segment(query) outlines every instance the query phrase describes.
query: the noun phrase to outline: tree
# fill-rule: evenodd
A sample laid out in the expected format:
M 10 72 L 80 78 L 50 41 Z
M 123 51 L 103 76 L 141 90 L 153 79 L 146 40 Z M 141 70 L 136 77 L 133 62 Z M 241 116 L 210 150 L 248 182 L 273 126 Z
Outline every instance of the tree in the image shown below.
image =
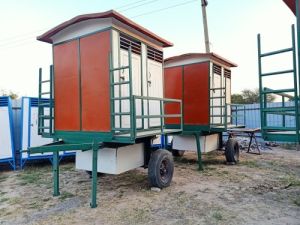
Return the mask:
M 259 93 L 259 89 L 249 90 L 251 89 L 245 89 L 241 91 L 241 94 L 232 94 L 231 98 L 231 102 L 234 104 L 248 104 L 259 103 L 260 98 Z M 268 94 L 267 97 L 267 102 L 273 102 L 276 98 L 274 95 L 270 94 Z
M 12 98 L 10 99 L 17 99 L 18 98 L 18 94 L 15 93 L 11 91 L 8 92 L 2 89 L 0 92 L 0 96 L 8 96 Z

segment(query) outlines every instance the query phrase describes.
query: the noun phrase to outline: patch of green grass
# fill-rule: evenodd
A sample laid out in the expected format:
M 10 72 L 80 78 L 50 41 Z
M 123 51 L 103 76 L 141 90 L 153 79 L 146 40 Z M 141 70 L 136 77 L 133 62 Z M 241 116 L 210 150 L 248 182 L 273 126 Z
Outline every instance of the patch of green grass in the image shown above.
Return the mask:
M 300 185 L 300 179 L 296 177 L 293 175 L 287 175 L 285 176 L 280 178 L 281 182 L 282 182 L 286 185 L 299 187 Z
M 258 168 L 261 166 L 256 162 L 258 161 L 252 160 L 245 160 L 247 161 L 242 161 L 238 164 L 240 165 L 244 165 L 251 168 Z
M 295 199 L 294 198 L 293 203 L 299 207 L 300 207 L 300 197 L 297 197 L 297 199 Z
M 35 202 L 29 203 L 31 204 L 27 207 L 31 209 L 36 209 L 41 208 L 42 204 L 37 200 Z
M 9 198 L 3 197 L 4 198 L 0 198 L 0 203 L 6 202 L 10 199 Z
M 21 200 L 21 198 L 17 197 L 11 197 L 13 198 L 9 198 L 8 203 L 11 205 L 15 205 L 20 204 Z
M 126 224 L 144 224 L 148 222 L 149 222 L 151 213 L 150 214 L 150 210 L 146 208 L 147 209 L 141 208 L 134 208 L 131 210 L 129 209 L 122 212 L 122 213 L 120 216 L 121 221 L 124 222 L 125 220 Z
M 296 144 L 294 143 L 284 143 L 280 145 L 281 148 L 289 150 L 296 150 Z
M 214 211 L 212 214 L 212 216 L 215 220 L 220 221 L 223 219 L 223 216 L 221 212 L 219 211 Z
M 6 180 L 8 177 L 8 175 L 1 175 L 0 178 L 0 183 L 6 181 Z
M 74 197 L 75 195 L 69 192 L 65 191 L 64 193 L 63 191 L 59 197 L 60 200 L 65 200 L 65 199 Z

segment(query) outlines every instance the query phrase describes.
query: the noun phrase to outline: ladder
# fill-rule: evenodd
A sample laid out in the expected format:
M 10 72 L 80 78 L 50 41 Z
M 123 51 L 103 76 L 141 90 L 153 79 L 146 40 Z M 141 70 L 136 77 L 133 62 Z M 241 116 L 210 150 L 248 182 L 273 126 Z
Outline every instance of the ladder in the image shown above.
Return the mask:
M 210 125 L 213 127 L 222 126 L 226 126 L 227 122 L 227 118 L 226 93 L 226 79 L 224 73 L 222 72 L 222 68 L 220 68 L 221 70 L 220 74 L 217 75 L 220 76 L 220 82 L 219 87 L 210 87 Z M 214 109 L 218 109 L 219 113 L 218 114 L 214 114 Z M 220 118 L 220 122 L 214 122 L 216 118 Z M 212 82 L 214 82 L 214 74 L 212 74 Z M 214 102 L 216 99 L 218 103 L 220 103 L 215 105 Z M 216 92 L 220 94 L 217 95 L 213 94 Z
M 293 24 L 291 28 L 292 42 L 292 47 L 270 52 L 262 53 L 261 50 L 261 38 L 259 33 L 257 37 L 258 49 L 258 59 L 259 81 L 260 106 L 261 110 L 261 125 L 262 135 L 264 139 L 268 140 L 269 136 L 279 132 L 292 134 L 294 136 L 291 140 L 297 141 L 299 143 L 300 139 L 299 134 L 299 100 L 297 78 L 296 48 L 295 37 L 295 28 Z M 272 72 L 262 72 L 262 59 L 268 57 L 285 53 L 289 53 L 287 52 L 292 52 L 293 58 L 292 69 Z M 272 76 L 281 75 L 287 74 L 293 75 L 293 87 L 284 89 L 276 89 L 276 90 L 268 88 L 263 85 L 263 78 Z M 280 96 L 282 100 L 282 107 L 268 107 L 267 100 L 268 94 L 274 94 Z M 268 125 L 267 116 L 271 114 L 282 116 L 282 126 L 272 126 Z M 285 116 L 291 116 L 295 117 L 295 127 L 286 127 L 285 120 Z M 294 106 L 286 107 L 284 103 L 286 98 L 293 98 Z M 290 93 L 294 95 L 286 94 Z
M 129 46 L 128 51 L 128 66 L 114 67 L 113 62 L 112 54 L 110 52 L 110 58 L 109 62 L 110 68 L 110 95 L 111 117 L 112 125 L 111 129 L 115 138 L 123 134 L 129 134 L 131 139 L 134 140 L 136 135 L 136 123 L 134 115 L 135 115 L 135 104 L 133 101 L 132 75 L 132 53 L 131 46 Z M 122 127 L 122 118 L 126 116 L 130 118 L 130 127 Z M 122 96 L 121 86 L 129 85 L 129 96 Z M 129 103 L 129 112 L 122 112 L 122 101 L 127 100 Z M 129 75 L 128 80 L 124 80 L 121 76 L 120 71 L 128 70 Z M 118 87 L 119 92 L 118 96 L 115 96 L 115 87 Z M 118 79 L 119 80 L 115 81 L 115 72 L 118 71 Z M 116 126 L 116 117 L 119 117 L 119 126 Z M 116 103 L 118 103 L 119 108 L 120 109 L 116 110 Z
M 38 106 L 38 134 L 43 136 L 44 137 L 50 137 L 52 136 L 54 132 L 53 125 L 54 118 L 53 111 L 54 107 L 53 94 L 53 65 L 51 65 L 50 68 L 50 75 L 49 80 L 43 80 L 42 77 L 42 68 L 39 69 L 39 85 Z M 48 89 L 47 91 L 43 91 L 45 85 L 47 85 Z M 46 109 L 48 109 L 48 112 L 46 112 Z

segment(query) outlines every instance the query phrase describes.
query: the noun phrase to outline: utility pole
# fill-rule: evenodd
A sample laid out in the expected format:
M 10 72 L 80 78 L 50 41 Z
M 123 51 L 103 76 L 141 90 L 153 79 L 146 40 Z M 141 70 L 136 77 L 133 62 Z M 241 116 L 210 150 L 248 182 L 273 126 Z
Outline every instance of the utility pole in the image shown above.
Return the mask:
M 208 4 L 207 0 L 201 0 L 202 6 L 202 11 L 203 23 L 205 39 L 205 43 L 206 53 L 210 53 L 210 45 L 208 31 L 207 16 L 206 11 L 206 7 Z

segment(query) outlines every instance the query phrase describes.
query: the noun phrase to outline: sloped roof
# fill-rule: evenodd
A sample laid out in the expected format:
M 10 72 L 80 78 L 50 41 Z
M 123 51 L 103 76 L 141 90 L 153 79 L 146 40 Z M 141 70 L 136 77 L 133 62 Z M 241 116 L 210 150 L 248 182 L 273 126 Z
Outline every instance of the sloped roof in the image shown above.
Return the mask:
M 290 9 L 294 14 L 295 16 L 296 14 L 296 1 L 294 0 L 283 0 L 284 2 Z
M 48 31 L 41 35 L 37 37 L 37 40 L 43 41 L 44 42 L 51 43 L 53 42 L 51 38 L 53 36 L 59 32 L 72 25 L 80 22 L 92 19 L 107 18 L 114 18 L 127 25 L 147 36 L 161 43 L 162 43 L 163 47 L 169 47 L 174 45 L 170 42 L 162 38 L 145 28 L 141 26 L 129 19 L 117 12 L 113 10 L 108 11 L 99 13 L 86 14 L 77 16 L 65 22 L 64 22 Z
M 164 60 L 165 64 L 166 63 L 173 60 L 182 60 L 194 57 L 203 58 L 207 58 L 215 61 L 230 67 L 237 67 L 237 64 L 234 63 L 214 53 L 186 53 L 181 55 L 170 57 Z

